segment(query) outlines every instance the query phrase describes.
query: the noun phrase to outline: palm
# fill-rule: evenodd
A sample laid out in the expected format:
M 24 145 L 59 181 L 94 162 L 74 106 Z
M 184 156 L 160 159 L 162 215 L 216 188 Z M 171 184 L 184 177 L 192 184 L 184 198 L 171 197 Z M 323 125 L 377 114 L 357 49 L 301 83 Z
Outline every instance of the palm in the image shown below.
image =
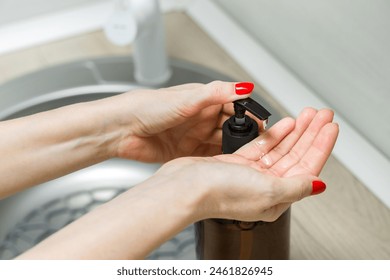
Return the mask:
M 338 124 L 332 123 L 333 117 L 333 112 L 329 110 L 323 110 L 317 111 L 311 108 L 306 108 L 298 117 L 294 125 L 294 121 L 290 119 L 284 119 L 276 124 L 256 141 L 254 141 L 238 150 L 233 157 L 227 158 L 220 157 L 220 160 L 246 163 L 258 169 L 279 177 L 291 177 L 297 175 L 311 175 L 318 176 L 333 148 L 338 134 Z

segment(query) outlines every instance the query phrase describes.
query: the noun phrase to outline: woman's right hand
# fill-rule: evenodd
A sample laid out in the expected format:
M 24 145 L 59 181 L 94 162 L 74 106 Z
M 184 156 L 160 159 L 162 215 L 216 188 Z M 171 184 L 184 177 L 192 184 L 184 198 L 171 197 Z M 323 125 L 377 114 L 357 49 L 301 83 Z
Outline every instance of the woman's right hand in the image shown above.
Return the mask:
M 192 222 L 209 218 L 218 218 L 248 221 L 274 221 L 294 202 L 312 194 L 313 190 L 312 183 L 320 180 L 316 176 L 308 175 L 289 178 L 282 178 L 259 170 L 254 163 L 238 155 L 232 155 L 222 155 L 214 157 L 186 157 L 173 160 L 165 164 L 151 179 L 153 183 L 153 177 L 164 178 L 176 186 L 175 199 L 185 200 L 186 196 L 196 193 L 197 200 L 194 204 Z

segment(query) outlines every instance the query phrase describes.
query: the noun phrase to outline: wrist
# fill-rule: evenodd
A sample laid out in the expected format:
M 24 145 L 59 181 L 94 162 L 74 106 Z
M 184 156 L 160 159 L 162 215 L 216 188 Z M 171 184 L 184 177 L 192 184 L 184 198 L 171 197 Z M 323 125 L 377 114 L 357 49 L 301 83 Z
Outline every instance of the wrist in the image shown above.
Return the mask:
M 104 144 L 100 146 L 102 152 L 108 158 L 120 157 L 120 145 L 123 139 L 129 139 L 133 133 L 134 129 L 134 124 L 136 124 L 132 113 L 134 109 L 133 108 L 132 103 L 129 99 L 130 94 L 123 94 L 87 103 L 92 113 L 90 114 L 95 118 L 92 118 L 95 129 L 94 133 L 100 140 Z
M 207 211 L 204 203 L 209 194 L 209 189 L 204 185 L 198 185 L 195 183 L 197 180 L 192 181 L 183 176 L 183 177 L 178 174 L 167 175 L 157 173 L 138 186 L 144 190 L 153 194 L 153 197 L 158 199 L 163 206 L 164 212 L 169 212 L 169 215 L 175 216 L 177 221 L 184 226 L 186 226 L 199 220 L 205 219 L 207 215 Z
M 161 183 L 155 183 L 158 189 L 163 189 L 162 185 L 167 188 L 166 194 L 168 194 L 170 198 L 174 197 L 176 201 L 180 202 L 179 205 L 180 209 L 186 209 L 191 223 L 201 220 L 214 217 L 218 212 L 218 204 L 215 200 L 215 192 L 218 192 L 219 188 L 212 179 L 207 177 L 209 169 L 213 167 L 208 164 L 208 158 L 201 158 L 183 157 L 171 161 L 163 165 L 146 183 L 154 181 L 161 180 Z

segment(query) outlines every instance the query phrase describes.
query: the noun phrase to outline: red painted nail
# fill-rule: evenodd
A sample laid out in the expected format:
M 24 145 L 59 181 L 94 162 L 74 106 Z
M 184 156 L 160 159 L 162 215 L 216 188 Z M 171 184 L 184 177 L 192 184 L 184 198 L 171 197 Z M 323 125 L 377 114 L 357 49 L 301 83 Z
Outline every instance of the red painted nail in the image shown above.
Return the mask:
M 251 93 L 254 87 L 254 84 L 250 82 L 241 82 L 236 84 L 235 85 L 235 93 L 238 95 L 243 95 Z
M 313 181 L 312 184 L 312 190 L 311 195 L 316 195 L 321 193 L 324 192 L 326 188 L 326 184 L 324 182 L 320 181 Z

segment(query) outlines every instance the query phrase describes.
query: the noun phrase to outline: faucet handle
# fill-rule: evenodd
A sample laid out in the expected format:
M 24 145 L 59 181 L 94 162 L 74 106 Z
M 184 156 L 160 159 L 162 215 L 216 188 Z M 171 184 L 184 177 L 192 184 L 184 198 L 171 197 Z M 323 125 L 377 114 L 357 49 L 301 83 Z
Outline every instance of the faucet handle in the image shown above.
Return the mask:
M 124 46 L 129 44 L 133 42 L 136 38 L 138 29 L 137 22 L 132 13 L 129 5 L 128 0 L 116 0 L 113 12 L 104 26 L 104 32 L 108 40 L 112 43 L 119 46 Z

